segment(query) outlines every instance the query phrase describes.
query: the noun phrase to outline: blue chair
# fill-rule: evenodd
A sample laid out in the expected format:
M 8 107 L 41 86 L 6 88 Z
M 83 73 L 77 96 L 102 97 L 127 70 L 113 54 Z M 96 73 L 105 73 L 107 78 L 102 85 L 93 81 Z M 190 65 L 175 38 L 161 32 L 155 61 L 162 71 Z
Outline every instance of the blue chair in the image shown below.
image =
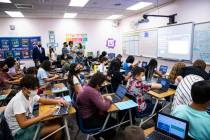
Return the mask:
M 80 111 L 77 105 L 74 104 L 74 106 L 76 110 L 76 119 L 79 129 L 76 134 L 75 139 L 76 140 L 77 137 L 80 131 L 85 134 L 87 134 L 86 140 L 88 140 L 90 137 L 100 133 L 100 130 L 103 128 L 99 128 L 89 129 L 84 128 L 84 125 L 83 120 L 81 116 Z

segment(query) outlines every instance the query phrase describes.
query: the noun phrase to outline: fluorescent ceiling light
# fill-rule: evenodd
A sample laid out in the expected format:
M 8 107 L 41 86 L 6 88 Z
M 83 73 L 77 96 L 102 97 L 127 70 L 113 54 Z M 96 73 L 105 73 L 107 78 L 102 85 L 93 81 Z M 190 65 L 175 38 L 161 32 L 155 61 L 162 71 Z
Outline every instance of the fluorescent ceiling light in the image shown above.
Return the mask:
M 146 2 L 140 2 L 127 8 L 127 10 L 139 10 L 148 6 L 152 5 L 154 3 Z
M 77 15 L 77 13 L 64 13 L 64 18 L 75 18 Z
M 123 16 L 121 15 L 112 15 L 106 18 L 109 19 L 117 19 Z
M 70 0 L 69 6 L 82 7 L 83 7 L 87 4 L 89 0 Z
M 9 0 L 0 0 L 0 3 L 11 3 L 11 1 Z
M 24 15 L 19 11 L 5 11 L 5 13 L 12 17 L 24 17 Z

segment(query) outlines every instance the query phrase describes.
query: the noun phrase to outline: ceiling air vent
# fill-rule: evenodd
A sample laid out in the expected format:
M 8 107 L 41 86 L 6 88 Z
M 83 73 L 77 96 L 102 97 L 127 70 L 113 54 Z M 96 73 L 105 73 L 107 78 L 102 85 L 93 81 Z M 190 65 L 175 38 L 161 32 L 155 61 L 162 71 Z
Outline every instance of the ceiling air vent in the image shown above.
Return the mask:
M 33 5 L 29 4 L 15 4 L 15 6 L 19 9 L 33 9 Z

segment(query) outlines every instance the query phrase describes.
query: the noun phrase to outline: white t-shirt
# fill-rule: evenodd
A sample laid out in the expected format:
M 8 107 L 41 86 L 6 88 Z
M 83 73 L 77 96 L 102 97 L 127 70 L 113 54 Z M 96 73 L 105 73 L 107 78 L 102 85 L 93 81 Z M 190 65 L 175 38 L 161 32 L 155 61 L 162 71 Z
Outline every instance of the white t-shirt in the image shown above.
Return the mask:
M 106 71 L 106 70 L 105 66 L 102 62 L 98 67 L 97 71 L 102 72 L 100 73 L 105 73 Z
M 74 85 L 79 84 L 81 84 L 79 80 L 76 76 L 73 76 L 73 83 Z M 78 75 L 78 77 L 79 77 L 79 76 Z
M 37 77 L 39 81 L 40 86 L 43 86 L 45 82 L 44 79 L 47 78 L 48 78 L 48 72 L 44 70 L 44 69 L 40 67 L 38 70 L 37 75 Z
M 20 127 L 16 119 L 15 115 L 19 114 L 23 114 L 24 113 L 27 118 L 30 117 L 32 117 L 32 102 L 34 103 L 39 101 L 40 97 L 41 96 L 36 95 L 32 100 L 30 98 L 28 101 L 22 92 L 22 90 L 21 90 L 14 96 L 8 104 L 5 110 L 5 111 L 4 115 L 6 119 L 10 129 L 12 131 L 12 135 L 14 136 L 16 132 L 20 129 Z
M 188 105 L 192 102 L 191 91 L 192 85 L 196 82 L 204 80 L 203 78 L 197 75 L 193 75 L 191 74 L 185 77 L 185 78 L 181 80 L 177 87 L 174 97 L 174 99 L 172 105 L 172 111 L 179 105 Z
M 16 67 L 14 66 L 10 68 L 9 67 L 9 71 L 7 73 L 11 76 L 15 74 L 16 74 Z

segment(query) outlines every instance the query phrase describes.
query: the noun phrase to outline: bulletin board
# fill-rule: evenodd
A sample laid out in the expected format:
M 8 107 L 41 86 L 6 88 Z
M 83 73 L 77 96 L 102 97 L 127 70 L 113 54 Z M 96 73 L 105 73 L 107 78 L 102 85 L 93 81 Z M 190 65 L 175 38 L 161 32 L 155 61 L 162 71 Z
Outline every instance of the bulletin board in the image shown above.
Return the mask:
M 5 59 L 9 56 L 13 56 L 15 58 L 19 57 L 21 59 L 31 59 L 32 57 L 33 43 L 35 42 L 39 42 L 41 41 L 41 37 L 39 36 L 34 36 L 32 37 L 0 37 L 0 59 Z
M 83 47 L 84 50 L 86 48 L 86 44 L 88 40 L 87 34 L 66 34 L 66 40 L 67 42 L 72 41 L 73 41 L 76 46 L 78 43 L 81 43 Z

